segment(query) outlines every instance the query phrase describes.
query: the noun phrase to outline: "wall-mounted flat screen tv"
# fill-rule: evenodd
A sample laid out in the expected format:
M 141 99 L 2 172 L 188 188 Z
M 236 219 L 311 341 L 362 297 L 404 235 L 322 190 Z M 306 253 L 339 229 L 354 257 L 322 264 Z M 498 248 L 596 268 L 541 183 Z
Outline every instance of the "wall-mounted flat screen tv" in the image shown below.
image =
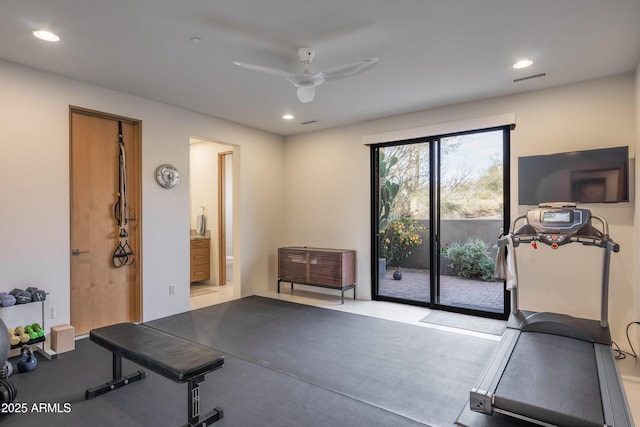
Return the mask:
M 518 175 L 519 205 L 536 205 L 545 202 L 605 203 L 624 202 L 629 201 L 629 167 L 628 146 L 561 153 L 546 155 L 519 157 L 518 162 Z

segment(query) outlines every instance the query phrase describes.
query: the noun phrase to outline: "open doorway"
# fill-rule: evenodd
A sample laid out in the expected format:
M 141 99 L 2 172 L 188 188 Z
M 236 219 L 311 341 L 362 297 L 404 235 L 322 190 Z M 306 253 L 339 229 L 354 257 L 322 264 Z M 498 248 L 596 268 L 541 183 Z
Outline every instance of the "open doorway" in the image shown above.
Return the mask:
M 190 307 L 194 309 L 234 299 L 235 294 L 240 294 L 240 289 L 233 289 L 239 285 L 234 273 L 235 260 L 233 254 L 234 202 L 234 189 L 237 183 L 233 180 L 234 170 L 234 147 L 221 143 L 192 138 L 190 142 L 190 213 L 191 279 L 190 288 L 191 292 Z

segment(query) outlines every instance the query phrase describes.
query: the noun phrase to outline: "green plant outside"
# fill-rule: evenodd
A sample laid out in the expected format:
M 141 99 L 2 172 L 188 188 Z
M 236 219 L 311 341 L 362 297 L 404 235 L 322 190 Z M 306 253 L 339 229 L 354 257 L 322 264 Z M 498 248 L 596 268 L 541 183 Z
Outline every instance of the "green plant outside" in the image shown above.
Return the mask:
M 393 166 L 398 162 L 398 158 L 394 156 L 387 160 L 384 153 L 380 151 L 379 166 L 379 183 L 380 193 L 379 197 L 380 201 L 379 206 L 379 218 L 378 229 L 380 233 L 384 232 L 389 224 L 391 216 L 391 212 L 394 204 L 394 200 L 398 193 L 400 188 L 400 186 L 396 179 L 390 173 Z
M 452 259 L 452 267 L 457 270 L 460 277 L 471 279 L 479 279 L 485 281 L 492 281 L 495 268 L 495 262 L 489 255 L 489 247 L 487 243 L 480 239 L 476 238 L 471 238 L 465 243 L 456 242 L 451 245 L 447 252 L 447 256 Z
M 381 232 L 381 238 L 383 253 L 387 258 L 390 265 L 398 267 L 402 261 L 410 256 L 414 247 L 421 245 L 423 241 L 421 235 L 427 229 L 420 222 L 410 217 L 410 214 L 403 214 L 399 217 L 391 220 L 385 230 Z

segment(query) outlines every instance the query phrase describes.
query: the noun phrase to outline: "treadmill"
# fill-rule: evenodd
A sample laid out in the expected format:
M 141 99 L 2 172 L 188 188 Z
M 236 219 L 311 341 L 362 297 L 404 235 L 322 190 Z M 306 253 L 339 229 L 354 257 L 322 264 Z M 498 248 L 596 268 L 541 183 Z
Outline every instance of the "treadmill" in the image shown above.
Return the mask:
M 504 335 L 479 379 L 471 390 L 469 407 L 463 410 L 457 425 L 522 425 L 531 423 L 548 426 L 608 426 L 625 427 L 634 425 L 611 348 L 611 339 L 608 324 L 608 296 L 610 257 L 612 252 L 619 252 L 619 246 L 609 236 L 607 223 L 604 218 L 593 215 L 586 209 L 580 209 L 571 203 L 540 204 L 512 221 L 509 233 L 498 240 L 498 247 L 506 248 L 507 270 L 513 273 L 506 286 L 511 292 L 511 312 Z M 556 249 L 568 244 L 576 243 L 603 249 L 604 259 L 602 278 L 601 317 L 600 321 L 573 317 L 562 314 L 521 310 L 518 306 L 517 266 L 514 249 L 524 242 L 535 246 L 538 242 Z M 595 219 L 601 224 L 598 229 L 591 224 Z

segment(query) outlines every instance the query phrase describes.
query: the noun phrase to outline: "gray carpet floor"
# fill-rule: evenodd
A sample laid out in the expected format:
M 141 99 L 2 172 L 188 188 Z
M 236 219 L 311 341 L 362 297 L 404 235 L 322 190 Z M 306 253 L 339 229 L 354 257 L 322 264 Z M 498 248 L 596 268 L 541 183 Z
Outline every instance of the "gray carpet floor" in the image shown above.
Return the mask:
M 434 426 L 451 426 L 468 396 L 469 391 L 496 345 L 495 341 L 346 313 L 259 297 L 242 298 L 242 303 L 231 302 L 153 321 L 150 325 L 259 365 L 417 422 Z
M 173 382 L 148 370 L 145 379 L 88 401 L 84 400 L 85 389 L 105 382 L 111 378 L 111 353 L 85 339 L 78 342 L 76 350 L 62 355 L 55 361 L 40 360 L 36 371 L 18 374 L 11 377 L 18 388 L 18 402 L 28 404 L 26 413 L 5 414 L 0 419 L 0 426 L 41 426 L 53 427 L 86 426 L 106 427 L 183 426 L 187 420 L 187 385 Z M 225 367 L 208 375 L 200 385 L 201 412 L 205 413 L 217 406 L 224 408 L 224 418 L 213 425 L 220 427 L 301 426 L 319 427 L 332 426 L 414 427 L 423 425 L 397 415 L 296 379 L 227 355 Z M 63 411 L 65 402 L 71 405 L 68 413 L 38 412 L 31 409 L 42 402 L 51 403 L 58 402 Z M 128 374 L 141 368 L 136 365 L 124 360 L 123 371 Z
M 226 355 L 224 368 L 207 375 L 200 389 L 201 411 L 206 412 L 216 406 L 224 408 L 224 418 L 214 425 L 247 427 L 258 426 L 451 426 L 468 398 L 469 391 L 495 346 L 494 341 L 260 297 L 251 297 L 149 322 L 152 326 L 211 347 Z M 10 377 L 18 387 L 18 401 L 27 404 L 27 412 L 0 416 L 0 426 L 80 426 L 177 426 L 186 423 L 187 396 L 186 385 L 175 383 L 147 370 L 147 378 L 89 401 L 84 400 L 85 389 L 109 381 L 111 374 L 111 353 L 87 340 L 79 340 L 75 351 L 61 354 L 56 361 L 40 360 L 35 372 L 16 374 Z M 70 403 L 68 413 L 37 412 L 33 410 L 33 403 Z M 137 365 L 124 360 L 123 372 L 127 373 L 140 369 Z

